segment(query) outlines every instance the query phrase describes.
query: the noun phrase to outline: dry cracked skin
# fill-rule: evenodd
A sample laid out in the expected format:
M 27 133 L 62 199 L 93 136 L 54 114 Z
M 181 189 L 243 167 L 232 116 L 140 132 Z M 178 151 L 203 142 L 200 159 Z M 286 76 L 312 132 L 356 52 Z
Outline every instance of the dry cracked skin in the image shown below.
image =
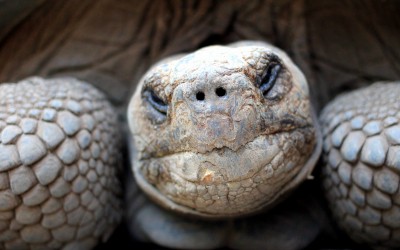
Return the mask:
M 284 52 L 265 43 L 257 42 L 241 42 L 227 46 L 212 46 L 201 49 L 191 54 L 172 57 L 164 60 L 154 66 L 144 75 L 129 105 L 128 112 L 128 119 L 133 141 L 133 171 L 138 185 L 156 202 L 166 208 L 196 216 L 212 218 L 234 217 L 257 212 L 274 205 L 310 175 L 320 152 L 318 131 L 311 106 L 307 83 L 303 75 Z

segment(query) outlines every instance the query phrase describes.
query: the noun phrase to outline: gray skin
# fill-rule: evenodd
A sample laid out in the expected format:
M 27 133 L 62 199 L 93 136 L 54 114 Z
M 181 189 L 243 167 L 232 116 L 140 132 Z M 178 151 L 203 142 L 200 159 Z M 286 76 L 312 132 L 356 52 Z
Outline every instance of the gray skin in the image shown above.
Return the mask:
M 201 217 L 216 218 L 236 217 L 256 212 L 274 204 L 309 176 L 320 153 L 321 145 L 314 115 L 310 105 L 307 83 L 301 72 L 283 52 L 264 43 L 246 42 L 225 47 L 221 46 L 210 46 L 178 59 L 167 59 L 168 62 L 157 65 L 145 75 L 130 103 L 128 110 L 128 121 L 133 136 L 132 165 L 138 185 L 155 201 L 166 208 Z M 263 91 L 269 80 L 274 79 L 270 89 Z M 163 104 L 155 103 L 162 100 Z
M 283 51 L 262 42 L 241 42 L 227 46 L 210 46 L 185 56 L 181 55 L 166 59 L 155 65 L 142 79 L 128 107 L 128 120 L 132 134 L 131 153 L 132 165 L 136 183 L 151 200 L 165 209 L 158 207 L 141 195 L 133 181 L 128 181 L 127 203 L 128 207 L 128 222 L 134 235 L 144 240 L 149 240 L 165 246 L 176 248 L 196 248 L 209 249 L 226 246 L 234 248 L 301 249 L 316 237 L 321 228 L 323 217 L 318 220 L 318 206 L 311 209 L 302 207 L 302 202 L 313 199 L 301 193 L 278 209 L 265 213 L 277 204 L 310 175 L 319 156 L 321 148 L 321 137 L 310 102 L 307 83 L 303 75 Z M 273 78 L 270 90 L 263 91 L 265 84 Z M 237 219 L 237 218 L 263 212 L 259 215 Z M 218 223 L 203 220 L 218 219 Z
M 284 52 L 266 43 L 254 42 L 241 42 L 227 46 L 209 46 L 186 56 L 182 55 L 164 60 L 154 66 L 144 75 L 128 107 L 128 119 L 132 137 L 130 152 L 135 181 L 128 180 L 128 223 L 132 232 L 137 238 L 173 248 L 196 248 L 209 249 L 227 246 L 237 249 L 301 249 L 311 242 L 324 226 L 325 219 L 318 205 L 301 190 L 282 203 L 282 199 L 309 176 L 319 156 L 322 137 L 312 111 L 306 81 L 302 74 Z M 376 247 L 400 247 L 396 235 L 400 213 L 396 203 L 400 196 L 398 192 L 398 144 L 400 136 L 398 127 L 399 107 L 395 100 L 400 90 L 398 83 L 387 85 L 374 85 L 368 89 L 339 98 L 325 110 L 321 118 L 324 134 L 324 148 L 326 163 L 323 171 L 324 185 L 330 205 L 340 224 L 354 240 Z M 274 84 L 266 91 L 262 82 L 268 82 L 274 77 Z M 273 72 L 277 64 L 281 65 L 275 78 Z M 206 220 L 219 219 L 217 223 Z

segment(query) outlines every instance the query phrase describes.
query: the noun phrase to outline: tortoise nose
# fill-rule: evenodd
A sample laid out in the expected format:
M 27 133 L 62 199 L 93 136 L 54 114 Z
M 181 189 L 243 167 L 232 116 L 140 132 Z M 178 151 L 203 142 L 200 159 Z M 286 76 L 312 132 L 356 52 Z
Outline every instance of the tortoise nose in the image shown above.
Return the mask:
M 206 100 L 210 101 L 217 98 L 214 97 L 219 97 L 219 98 L 223 97 L 227 95 L 227 92 L 225 88 L 223 87 L 217 87 L 216 89 L 215 87 L 214 93 L 207 91 L 200 90 L 195 93 L 195 99 L 198 101 L 206 101 Z
M 191 117 L 196 129 L 196 135 L 197 141 L 213 147 L 221 147 L 225 145 L 230 141 L 233 141 L 236 136 L 237 131 L 234 131 L 234 125 L 231 111 L 235 109 L 235 93 L 237 94 L 235 90 L 222 85 L 213 86 L 207 85 L 209 86 L 197 86 L 191 93 L 191 98 L 189 99 L 190 107 L 193 112 Z

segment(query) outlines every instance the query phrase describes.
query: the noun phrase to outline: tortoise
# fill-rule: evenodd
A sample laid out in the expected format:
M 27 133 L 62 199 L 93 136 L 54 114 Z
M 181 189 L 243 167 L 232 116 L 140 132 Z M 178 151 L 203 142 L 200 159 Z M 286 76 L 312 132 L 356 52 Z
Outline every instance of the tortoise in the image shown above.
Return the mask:
M 1 3 L 0 14 L 0 82 L 16 82 L 33 75 L 49 77 L 53 79 L 29 78 L 23 84 L 49 84 L 45 89 L 51 89 L 50 84 L 67 82 L 64 91 L 72 86 L 87 86 L 82 80 L 97 86 L 116 107 L 123 124 L 127 124 L 124 113 L 132 93 L 136 88 L 136 83 L 147 68 L 161 58 L 181 52 L 189 52 L 209 44 L 225 44 L 240 40 L 268 40 L 284 49 L 303 71 L 309 84 L 314 108 L 318 112 L 329 101 L 339 93 L 367 85 L 378 80 L 398 80 L 396 53 L 396 16 L 398 5 L 394 2 L 371 2 L 365 3 L 327 1 L 321 2 L 296 1 L 290 2 L 278 2 L 256 1 L 249 3 L 238 1 L 231 2 L 195 1 L 157 1 L 137 3 L 126 1 L 117 2 L 104 0 L 92 7 L 89 3 L 40 1 L 27 2 L 21 1 Z M 352 124 L 366 122 L 358 120 L 352 122 L 351 111 L 338 115 L 329 113 L 336 108 L 328 108 L 325 114 L 327 126 L 333 129 L 337 126 L 342 130 L 323 129 L 323 137 L 336 142 L 323 144 L 325 162 L 332 167 L 323 169 L 324 186 L 328 191 L 328 199 L 339 201 L 335 206 L 343 206 L 335 216 L 342 218 L 345 214 L 352 227 L 349 231 L 357 241 L 382 242 L 389 237 L 395 237 L 396 233 L 390 229 L 396 222 L 388 217 L 396 208 L 394 199 L 389 203 L 387 197 L 395 195 L 396 178 L 392 174 L 397 162 L 389 162 L 390 168 L 368 167 L 376 165 L 375 159 L 363 159 L 362 163 L 354 164 L 354 159 L 339 160 L 338 156 L 342 153 L 341 142 L 347 146 L 345 137 L 338 136 L 339 132 L 347 132 L 352 136 L 364 133 L 365 145 L 377 145 L 379 151 L 397 143 L 392 137 L 396 135 L 395 115 L 386 120 L 378 116 L 377 121 L 364 130 Z M 197 232 L 199 248 L 211 236 L 218 239 L 213 247 L 225 241 L 220 227 L 233 228 L 241 235 L 234 245 L 243 247 L 252 242 L 257 244 L 265 241 L 265 235 L 257 232 L 268 232 L 278 244 L 287 243 L 286 247 L 302 247 L 315 237 L 326 222 L 317 189 L 313 186 L 321 177 L 317 172 L 313 173 L 315 181 L 307 181 L 276 207 L 266 212 L 226 221 L 216 218 L 201 222 L 196 218 L 184 220 L 149 203 L 143 195 L 137 195 L 135 209 L 147 203 L 147 209 L 141 209 L 141 216 L 147 216 L 147 221 L 157 221 L 154 211 L 177 223 L 162 224 L 166 230 L 168 225 L 183 225 L 190 232 Z M 110 230 L 104 233 L 104 240 L 119 220 L 118 212 L 112 212 Z M 353 235 L 360 229 L 360 216 L 368 225 L 361 225 L 368 236 Z M 91 247 L 95 245 L 100 236 L 96 235 L 81 246 Z M 349 184 L 349 166 L 357 165 L 352 176 L 356 185 Z M 135 187 L 124 188 L 128 196 L 139 192 Z M 300 232 L 299 242 L 290 244 L 294 232 Z M 137 235 L 144 237 L 143 227 L 135 227 Z M 388 135 L 386 142 L 379 140 L 376 133 Z M 371 205 L 368 197 L 380 198 L 379 202 Z M 343 198 L 347 194 L 356 200 L 354 204 Z M 107 111 L 109 105 L 102 96 L 100 101 Z M 396 154 L 396 147 L 390 147 L 391 160 Z M 205 181 L 216 175 L 210 172 L 204 175 Z M 59 242 L 51 239 L 54 248 L 62 247 Z M 118 229 L 111 242 L 120 240 Z M 116 211 L 120 210 L 117 200 L 112 198 Z M 63 76 L 72 76 L 81 80 L 74 80 L 70 78 L 54 79 Z M 21 226 L 14 222 L 13 226 L 18 231 Z M 379 240 L 371 239 L 370 234 L 377 236 Z M 74 140 L 76 134 L 65 136 Z M 187 244 L 193 243 L 190 238 L 186 238 Z M 387 111 L 376 109 L 381 115 Z M 129 131 L 122 133 L 128 138 Z M 181 231 L 173 236 L 184 235 Z M 342 127 L 335 122 L 344 122 Z M 116 123 L 113 117 L 109 122 Z M 382 154 L 376 158 L 382 160 Z M 299 208 L 294 213 L 293 207 Z M 78 247 L 72 243 L 70 247 Z M 183 237 L 180 241 L 184 246 Z
M 322 139 L 317 119 L 311 105 L 306 79 L 286 54 L 277 48 L 262 42 L 246 41 L 223 46 L 206 47 L 188 55 L 172 56 L 155 65 L 141 80 L 128 108 L 128 120 L 133 139 L 130 150 L 135 181 L 127 179 L 127 220 L 133 235 L 171 248 L 210 249 L 227 246 L 234 248 L 299 249 L 306 247 L 322 229 L 324 221 L 317 223 L 316 208 L 300 209 L 315 203 L 300 191 L 292 201 L 279 204 L 307 178 L 312 178 L 311 173 L 321 153 Z M 117 131 L 116 117 L 104 96 L 89 85 L 74 79 L 64 78 L 50 79 L 30 78 L 16 84 L 1 85 L 2 115 L 1 150 L 3 178 L 3 190 L 0 196 L 5 225 L 3 232 L 3 244 L 6 249 L 27 248 L 92 248 L 99 237 L 106 237 L 120 220 Z M 398 120 L 400 103 L 396 102 L 400 88 L 398 83 L 386 84 L 382 83 L 339 97 L 326 107 L 321 116 L 327 165 L 324 169 L 324 184 L 338 222 L 357 241 L 396 248 L 399 211 L 397 200 L 399 184 L 397 146 L 400 142 Z M 136 185 L 149 196 L 153 203 L 141 195 Z

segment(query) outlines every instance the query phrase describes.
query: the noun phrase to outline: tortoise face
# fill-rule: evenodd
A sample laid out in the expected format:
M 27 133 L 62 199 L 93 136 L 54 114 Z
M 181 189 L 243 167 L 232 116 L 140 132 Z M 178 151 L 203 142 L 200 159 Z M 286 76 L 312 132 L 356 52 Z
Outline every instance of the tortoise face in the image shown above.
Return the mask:
M 316 151 L 316 134 L 311 113 L 307 85 L 303 75 L 283 52 L 266 44 L 257 43 L 256 45 L 232 47 L 214 46 L 204 48 L 181 58 L 168 60 L 155 66 L 145 75 L 131 101 L 128 112 L 129 125 L 133 136 L 133 168 L 136 180 L 141 188 L 154 200 L 165 207 L 185 213 L 209 217 L 230 217 L 252 213 L 276 202 L 282 195 L 296 186 L 305 179 L 312 169 L 315 160 L 308 160 Z

